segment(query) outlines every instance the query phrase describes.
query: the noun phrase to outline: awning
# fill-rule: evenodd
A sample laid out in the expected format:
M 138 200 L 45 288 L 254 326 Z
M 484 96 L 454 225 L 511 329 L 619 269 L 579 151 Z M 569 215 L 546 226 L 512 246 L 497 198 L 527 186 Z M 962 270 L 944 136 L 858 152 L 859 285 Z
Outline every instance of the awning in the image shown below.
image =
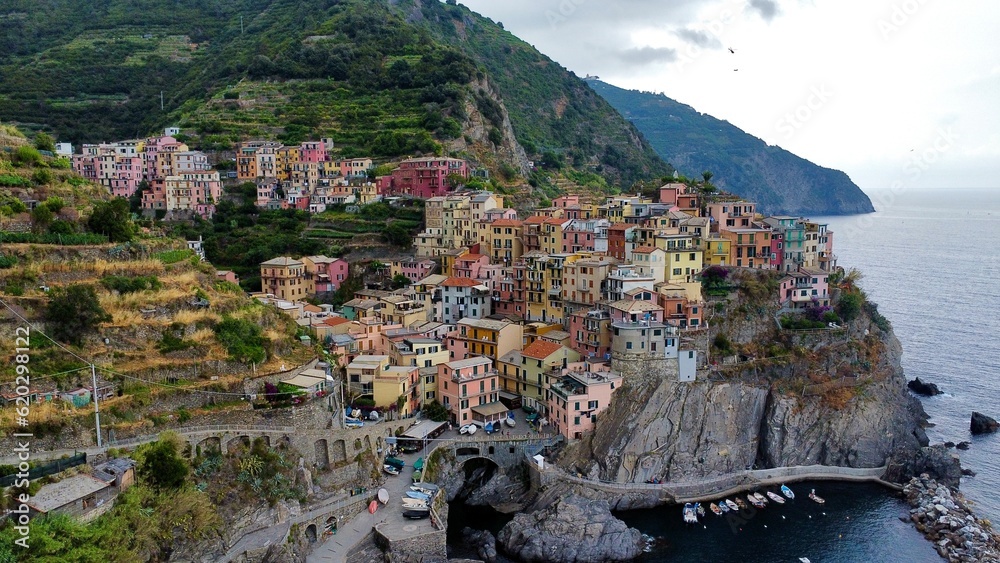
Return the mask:
M 471 408 L 474 414 L 486 419 L 495 417 L 500 414 L 505 413 L 509 410 L 507 407 L 500 402 L 493 402 L 485 405 L 475 406 Z

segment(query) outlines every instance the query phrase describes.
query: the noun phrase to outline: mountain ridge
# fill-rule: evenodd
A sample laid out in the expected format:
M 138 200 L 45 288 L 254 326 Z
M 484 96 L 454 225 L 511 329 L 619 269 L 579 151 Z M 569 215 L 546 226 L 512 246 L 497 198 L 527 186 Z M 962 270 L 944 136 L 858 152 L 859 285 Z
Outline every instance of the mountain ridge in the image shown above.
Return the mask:
M 832 215 L 874 212 L 870 199 L 844 172 L 819 166 L 777 146 L 770 145 L 724 120 L 718 119 L 665 96 L 623 89 L 589 77 L 586 82 L 638 128 L 662 158 L 688 177 L 698 177 L 704 170 L 714 173 L 712 181 L 721 188 L 756 202 L 766 213 L 800 215 Z

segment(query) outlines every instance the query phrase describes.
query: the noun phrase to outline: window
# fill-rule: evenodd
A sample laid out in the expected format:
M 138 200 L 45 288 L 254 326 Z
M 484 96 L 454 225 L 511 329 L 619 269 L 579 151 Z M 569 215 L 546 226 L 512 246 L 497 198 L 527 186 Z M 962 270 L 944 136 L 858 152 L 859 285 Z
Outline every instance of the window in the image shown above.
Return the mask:
M 626 349 L 632 350 L 633 344 L 631 341 L 627 341 L 629 342 L 626 342 Z
M 594 409 L 598 408 L 598 400 L 588 401 L 588 408 L 590 409 Z

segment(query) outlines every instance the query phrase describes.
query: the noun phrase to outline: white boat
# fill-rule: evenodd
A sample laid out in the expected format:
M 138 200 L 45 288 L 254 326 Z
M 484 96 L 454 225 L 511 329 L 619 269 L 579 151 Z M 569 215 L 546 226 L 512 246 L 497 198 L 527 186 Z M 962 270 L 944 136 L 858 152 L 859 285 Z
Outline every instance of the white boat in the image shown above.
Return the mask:
M 394 466 L 388 464 L 384 464 L 383 467 L 383 471 L 388 474 L 390 475 L 394 475 L 394 476 L 399 474 L 399 469 Z
M 759 493 L 754 493 L 754 497 L 759 501 L 765 505 L 769 502 L 767 498 Z
M 696 510 L 695 506 L 690 503 L 685 503 L 682 514 L 684 522 L 690 524 L 697 523 L 697 517 Z
M 426 502 L 413 499 L 404 498 L 402 501 L 402 507 L 410 509 L 426 508 L 429 506 Z
M 723 500 L 718 503 L 718 506 L 722 513 L 728 513 L 730 510 L 729 506 L 726 504 L 725 500 Z
M 514 427 L 516 426 L 516 422 L 514 418 L 513 417 L 509 417 L 505 419 L 505 423 L 510 427 Z
M 767 491 L 766 494 L 768 498 L 775 502 L 779 504 L 785 504 L 785 499 L 775 493 L 771 491 Z
M 815 494 L 815 490 L 813 489 L 809 494 L 809 498 L 815 502 L 819 504 L 825 504 L 825 499 L 822 498 Z
M 756 508 L 765 508 L 765 503 L 757 498 L 754 494 L 747 494 L 746 496 L 748 501 Z
M 709 507 L 712 512 L 718 516 L 720 516 L 723 514 L 723 510 L 715 503 L 711 503 Z
M 377 494 L 379 500 L 383 505 L 388 503 L 389 497 L 388 491 L 384 488 L 380 488 Z
M 737 503 L 729 499 L 725 499 L 725 503 L 728 508 L 733 511 L 739 511 L 740 507 Z
M 434 490 L 420 486 L 415 485 L 410 487 L 410 490 L 416 492 L 424 494 L 429 496 L 433 496 L 436 492 L 436 490 Z
M 790 488 L 783 484 L 782 486 L 781 484 L 781 491 L 783 495 L 789 499 L 793 499 L 795 498 L 795 494 L 794 493 Z

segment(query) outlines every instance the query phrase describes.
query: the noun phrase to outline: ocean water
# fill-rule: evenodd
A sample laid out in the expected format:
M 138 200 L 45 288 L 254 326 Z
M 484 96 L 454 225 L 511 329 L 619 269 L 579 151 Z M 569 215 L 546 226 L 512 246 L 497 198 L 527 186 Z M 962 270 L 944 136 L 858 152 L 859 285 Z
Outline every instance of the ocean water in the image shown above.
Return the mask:
M 927 430 L 932 443 L 972 441 L 969 451 L 959 451 L 963 466 L 978 473 L 962 480 L 961 489 L 977 506 L 977 514 L 1000 524 L 1000 434 L 973 437 L 969 431 L 970 415 L 976 410 L 1000 420 L 1000 226 L 1000 189 L 950 189 L 946 190 L 911 190 L 896 194 L 884 190 L 869 193 L 878 212 L 869 215 L 823 218 L 834 232 L 834 247 L 841 266 L 858 268 L 865 275 L 860 284 L 892 324 L 904 350 L 902 363 L 907 379 L 919 378 L 936 383 L 945 394 L 921 400 L 935 427 Z
M 864 276 L 860 284 L 891 323 L 904 348 L 902 363 L 907 379 L 919 378 L 938 384 L 945 394 L 921 400 L 934 426 L 927 431 L 932 443 L 972 441 L 970 451 L 959 451 L 963 466 L 977 472 L 976 476 L 963 479 L 961 488 L 981 516 L 1000 523 L 1000 434 L 972 437 L 968 427 L 972 410 L 1000 418 L 1000 190 L 952 189 L 870 193 L 877 211 L 868 215 L 813 218 L 829 223 L 840 265 L 860 269 Z M 733 558 L 744 563 L 796 561 L 805 556 L 815 563 L 893 562 L 926 563 L 941 561 L 929 542 L 900 517 L 908 514 L 909 506 L 896 495 L 876 485 L 825 482 L 792 484 L 798 500 L 779 507 L 770 506 L 734 527 L 728 519 L 708 513 L 699 526 L 683 525 L 679 506 L 620 513 L 619 517 L 650 536 L 661 538 L 641 560 L 652 562 L 690 562 Z M 463 507 L 456 512 L 468 526 L 496 531 L 510 518 L 487 509 Z M 449 528 L 449 552 L 473 556 L 461 547 L 460 533 Z M 828 501 L 822 507 L 805 498 L 811 487 Z

